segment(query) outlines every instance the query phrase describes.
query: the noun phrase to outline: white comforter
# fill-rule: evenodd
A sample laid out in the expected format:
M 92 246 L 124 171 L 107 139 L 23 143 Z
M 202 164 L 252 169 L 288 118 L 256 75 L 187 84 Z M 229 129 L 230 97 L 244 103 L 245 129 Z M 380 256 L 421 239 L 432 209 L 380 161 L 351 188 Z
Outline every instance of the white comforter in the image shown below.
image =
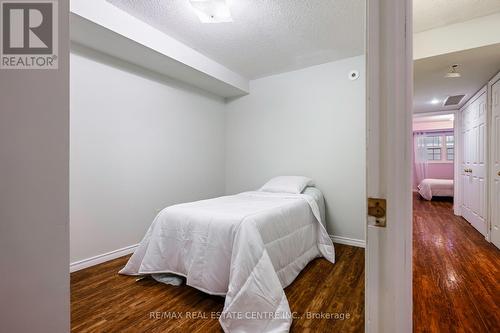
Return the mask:
M 433 196 L 441 197 L 446 196 L 453 197 L 454 193 L 453 184 L 453 180 L 445 179 L 423 179 L 421 183 L 418 186 L 418 192 L 424 199 L 428 200 L 432 200 Z
M 321 255 L 333 263 L 335 259 L 334 247 L 321 221 L 318 205 L 311 196 L 304 194 L 282 194 L 262 192 L 245 192 L 240 194 L 167 207 L 156 217 L 138 248 L 120 274 L 137 275 L 168 272 L 186 276 L 186 284 L 210 294 L 226 295 L 224 308 L 219 320 L 225 332 L 288 332 L 292 321 L 290 309 L 283 289 L 291 283 L 310 260 Z

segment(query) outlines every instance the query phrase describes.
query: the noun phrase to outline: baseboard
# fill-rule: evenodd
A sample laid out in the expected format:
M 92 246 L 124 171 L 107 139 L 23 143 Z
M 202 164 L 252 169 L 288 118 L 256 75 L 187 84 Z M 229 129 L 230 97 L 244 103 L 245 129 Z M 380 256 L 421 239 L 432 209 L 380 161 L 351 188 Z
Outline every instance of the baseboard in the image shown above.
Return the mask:
M 89 258 L 70 263 L 70 272 L 74 272 L 112 260 L 129 254 L 134 252 L 139 245 L 140 244 L 135 244 L 129 246 L 102 254 Z M 365 248 L 365 241 L 363 240 L 355 239 L 339 236 L 330 235 L 330 237 L 334 243 L 336 243 Z
M 89 258 L 70 263 L 70 272 L 74 272 L 79 270 L 93 266 L 127 255 L 134 252 L 139 245 L 140 244 L 135 244 L 126 247 L 102 254 Z
M 354 239 L 346 237 L 331 235 L 330 236 L 330 237 L 334 243 L 336 243 L 353 246 L 365 248 L 366 243 L 364 240 Z

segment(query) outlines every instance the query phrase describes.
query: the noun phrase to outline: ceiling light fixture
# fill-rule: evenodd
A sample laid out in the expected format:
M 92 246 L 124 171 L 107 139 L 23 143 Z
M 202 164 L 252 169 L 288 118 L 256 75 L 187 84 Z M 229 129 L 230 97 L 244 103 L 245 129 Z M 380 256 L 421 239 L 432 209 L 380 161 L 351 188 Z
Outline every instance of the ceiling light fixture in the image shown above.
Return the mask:
M 433 101 L 432 99 L 430 103 L 433 104 L 438 104 L 440 101 L 438 99 L 434 98 Z
M 202 23 L 218 23 L 233 22 L 229 8 L 225 0 L 190 0 L 190 3 L 195 12 Z
M 458 64 L 454 64 L 452 65 L 451 65 L 448 73 L 446 73 L 445 77 L 448 78 L 457 78 L 461 77 L 461 73 L 460 73 L 457 71 L 459 66 Z

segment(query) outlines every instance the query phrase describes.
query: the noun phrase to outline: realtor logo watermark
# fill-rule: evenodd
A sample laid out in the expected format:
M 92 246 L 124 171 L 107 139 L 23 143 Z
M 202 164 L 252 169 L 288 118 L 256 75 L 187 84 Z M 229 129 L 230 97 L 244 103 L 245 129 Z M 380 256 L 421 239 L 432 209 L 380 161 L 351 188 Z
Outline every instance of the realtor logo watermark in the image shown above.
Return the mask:
M 0 69 L 58 69 L 58 21 L 57 0 L 32 0 L 30 1 L 0 1 L 0 18 L 1 22 L 0 27 Z

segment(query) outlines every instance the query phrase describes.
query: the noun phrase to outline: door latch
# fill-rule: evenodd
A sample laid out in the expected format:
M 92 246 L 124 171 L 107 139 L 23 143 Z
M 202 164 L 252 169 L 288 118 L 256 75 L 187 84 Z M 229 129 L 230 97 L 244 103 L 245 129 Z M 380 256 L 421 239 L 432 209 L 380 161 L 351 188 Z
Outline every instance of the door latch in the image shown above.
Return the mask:
M 386 212 L 387 208 L 386 203 L 386 199 L 374 198 L 368 198 L 368 215 L 374 219 L 368 219 L 374 221 L 370 225 L 381 227 L 386 227 Z

